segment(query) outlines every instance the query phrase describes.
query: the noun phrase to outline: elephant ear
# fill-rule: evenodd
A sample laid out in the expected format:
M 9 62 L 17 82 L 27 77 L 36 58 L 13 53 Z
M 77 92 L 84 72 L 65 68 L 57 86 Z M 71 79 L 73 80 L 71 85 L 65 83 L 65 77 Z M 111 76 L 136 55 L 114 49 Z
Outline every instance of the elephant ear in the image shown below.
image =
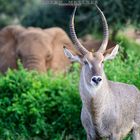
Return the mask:
M 21 26 L 17 25 L 10 25 L 12 26 L 8 26 L 4 28 L 0 31 L 0 47 L 1 47 L 8 43 L 9 42 L 13 41 L 17 41 L 17 39 L 20 33 L 24 31 L 26 29 Z
M 6 72 L 8 68 L 15 68 L 17 67 L 16 60 L 17 59 L 16 56 L 17 41 L 17 37 L 18 37 L 20 32 L 24 30 L 23 29 L 21 26 L 8 26 L 4 28 L 0 31 L 0 71 L 2 72 Z
M 15 40 L 17 40 L 20 34 L 24 32 L 26 29 L 23 27 L 19 25 L 13 25 L 8 27 L 7 28 L 7 29 L 11 34 Z

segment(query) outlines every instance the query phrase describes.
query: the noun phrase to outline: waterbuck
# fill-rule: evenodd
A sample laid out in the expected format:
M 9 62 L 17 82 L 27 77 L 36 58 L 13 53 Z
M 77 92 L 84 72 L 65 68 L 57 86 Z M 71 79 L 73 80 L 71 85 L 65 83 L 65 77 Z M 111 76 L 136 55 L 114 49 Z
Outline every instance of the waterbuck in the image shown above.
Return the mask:
M 74 18 L 76 10 L 76 6 L 72 15 L 70 25 L 71 36 L 74 43 L 75 43 L 75 48 L 82 54 L 79 56 L 74 56 L 69 50 L 64 47 L 64 52 L 67 57 L 71 60 L 80 62 L 82 64 L 82 68 L 80 78 L 80 84 L 79 84 L 81 100 L 82 100 L 82 105 L 81 118 L 82 124 L 86 131 L 87 135 L 87 140 L 98 140 L 103 137 L 107 138 L 109 140 L 120 140 L 124 137 L 132 130 L 134 140 L 140 140 L 140 93 L 138 89 L 134 85 L 130 85 L 123 83 L 109 81 L 104 73 L 103 64 L 104 61 L 114 58 L 118 52 L 119 45 L 117 45 L 111 49 L 107 50 L 106 49 L 108 43 L 109 35 L 108 27 L 106 19 L 103 13 L 96 4 L 96 8 L 97 8 L 102 20 L 104 31 L 104 37 L 101 45 L 97 52 L 92 53 L 87 50 L 82 46 L 77 38 L 75 31 L 74 24 Z

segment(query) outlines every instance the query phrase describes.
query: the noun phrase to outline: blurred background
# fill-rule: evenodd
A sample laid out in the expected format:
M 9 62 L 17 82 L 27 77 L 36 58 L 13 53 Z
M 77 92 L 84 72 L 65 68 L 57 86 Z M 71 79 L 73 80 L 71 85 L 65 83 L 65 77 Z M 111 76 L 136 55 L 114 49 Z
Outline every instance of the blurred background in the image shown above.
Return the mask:
M 46 3 L 42 0 L 13 0 L 10 2 L 7 0 L 0 0 L 0 28 L 10 24 L 20 24 L 24 26 L 31 26 L 45 28 L 56 26 L 57 26 L 61 27 L 67 31 L 69 31 L 68 27 L 69 23 L 70 14 L 71 14 L 73 7 L 67 6 L 51 5 L 47 4 L 50 3 L 46 1 Z M 137 29 L 140 25 L 140 7 L 139 9 L 140 2 L 137 0 L 127 0 L 121 1 L 123 0 L 109 0 L 107 1 L 101 0 L 97 3 L 103 11 L 105 15 L 107 18 L 108 23 L 113 32 L 116 32 L 118 29 L 126 27 L 126 25 L 132 25 L 136 27 Z M 76 16 L 76 22 L 77 26 L 76 27 L 77 33 L 81 35 L 85 35 L 87 33 L 93 33 L 93 31 L 100 29 L 101 24 L 98 24 L 99 21 L 97 12 L 93 4 L 90 6 L 83 6 L 78 9 Z
M 59 75 L 54 77 L 51 73 L 41 75 L 31 72 L 25 71 L 21 65 L 19 71 L 15 71 L 9 70 L 6 75 L 0 75 L 0 132 L 1 134 L 0 139 L 9 140 L 52 140 L 86 140 L 85 132 L 81 124 L 80 119 L 81 103 L 78 91 L 78 85 L 80 69 L 78 64 L 73 64 L 73 65 L 69 73 Z M 105 65 L 105 70 L 107 75 L 110 80 L 124 82 L 136 85 L 140 90 L 140 0 L 101 0 L 97 3 L 106 16 L 110 30 L 110 40 L 119 44 L 120 46 L 120 52 L 116 59 L 111 62 L 107 62 Z M 26 27 L 30 27 L 30 26 L 43 28 L 56 27 L 62 27 L 69 35 L 69 22 L 73 7 L 68 6 L 50 5 L 40 0 L 10 0 L 0 0 L 0 29 L 8 25 L 19 24 Z M 102 39 L 102 24 L 96 9 L 93 5 L 85 6 L 79 7 L 76 14 L 75 25 L 78 37 L 84 38 L 86 36 L 93 40 L 97 41 Z M 126 140 L 131 140 L 131 135 L 124 139 Z

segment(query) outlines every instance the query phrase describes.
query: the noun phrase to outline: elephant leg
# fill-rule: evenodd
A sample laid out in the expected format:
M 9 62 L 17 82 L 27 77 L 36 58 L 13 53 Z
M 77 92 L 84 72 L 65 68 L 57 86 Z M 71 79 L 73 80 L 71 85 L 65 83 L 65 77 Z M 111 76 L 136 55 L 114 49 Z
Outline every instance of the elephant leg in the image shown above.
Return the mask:
M 81 116 L 81 118 L 82 124 L 86 132 L 87 136 L 87 140 L 96 140 L 95 128 L 93 124 L 91 116 L 87 109 L 84 107 L 82 107 Z

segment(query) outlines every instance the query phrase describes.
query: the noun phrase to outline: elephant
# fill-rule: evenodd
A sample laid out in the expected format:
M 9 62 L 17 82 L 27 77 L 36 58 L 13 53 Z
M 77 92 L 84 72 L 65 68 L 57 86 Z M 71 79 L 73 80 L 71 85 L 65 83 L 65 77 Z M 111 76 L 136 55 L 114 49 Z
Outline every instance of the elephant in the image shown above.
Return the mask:
M 54 73 L 65 72 L 69 69 L 71 63 L 65 56 L 63 52 L 63 48 L 64 46 L 71 51 L 76 55 L 80 53 L 76 51 L 73 46 L 74 45 L 69 37 L 66 32 L 62 29 L 58 27 L 53 27 L 45 29 L 30 27 L 26 28 L 19 25 L 9 25 L 0 30 L 0 71 L 1 73 L 5 73 L 8 69 L 9 68 L 14 69 L 18 69 L 17 62 L 19 58 L 24 67 L 28 70 L 35 70 L 39 72 L 45 72 L 51 69 Z M 89 35 L 80 39 L 81 42 L 86 49 L 90 51 L 93 47 L 94 45 L 95 51 L 94 49 L 95 52 L 101 42 L 101 41 L 96 40 Z M 113 46 L 115 45 L 109 43 L 108 47 Z
M 66 59 L 63 52 L 63 48 L 64 46 L 70 49 L 75 53 L 77 53 L 73 48 L 73 44 L 66 32 L 62 29 L 58 27 L 54 27 L 46 29 L 37 28 L 31 27 L 26 28 L 19 25 L 13 25 L 3 28 L 0 32 L 0 72 L 4 73 L 6 72 L 8 68 L 14 69 L 18 68 L 17 64 L 17 60 L 20 59 L 24 67 L 25 68 L 29 70 L 35 70 L 39 72 L 45 72 L 50 69 L 54 72 L 66 72 L 71 63 L 68 59 Z

